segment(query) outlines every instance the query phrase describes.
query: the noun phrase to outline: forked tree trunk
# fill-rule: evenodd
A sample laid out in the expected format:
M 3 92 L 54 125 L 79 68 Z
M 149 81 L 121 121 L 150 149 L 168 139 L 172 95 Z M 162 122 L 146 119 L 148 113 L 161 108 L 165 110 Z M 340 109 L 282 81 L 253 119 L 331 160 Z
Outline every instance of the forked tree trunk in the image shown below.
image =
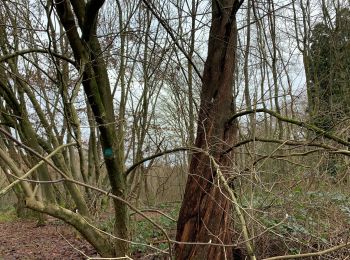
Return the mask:
M 221 1 L 212 1 L 212 21 L 209 38 L 208 56 L 205 64 L 197 133 L 195 145 L 199 148 L 207 151 L 216 161 L 220 166 L 223 173 L 231 170 L 233 165 L 232 155 L 223 153 L 227 148 L 233 144 L 236 138 L 237 129 L 234 123 L 228 124 L 228 119 L 234 110 L 234 101 L 233 92 L 237 37 L 236 18 L 236 13 L 240 5 L 239 1 L 231 0 L 223 0 Z M 203 153 L 197 152 L 192 156 L 183 203 L 180 211 L 177 229 L 177 240 L 183 242 L 204 242 L 232 244 L 230 231 L 231 221 L 230 216 L 232 204 L 224 194 L 224 188 L 216 186 L 216 171 L 211 165 L 209 157 Z M 199 245 L 177 244 L 176 249 L 176 259 L 225 259 L 224 253 L 228 259 L 232 258 L 232 250 L 228 247 L 223 247 L 208 245 Z
M 91 1 L 75 0 L 55 0 L 54 3 L 58 17 L 64 28 L 71 48 L 73 52 L 77 69 L 82 72 L 82 84 L 97 125 L 100 133 L 101 146 L 108 175 L 112 193 L 118 197 L 125 198 L 126 190 L 126 182 L 123 174 L 124 170 L 124 151 L 119 149 L 120 144 L 123 140 L 117 135 L 115 124 L 115 117 L 113 105 L 113 98 L 108 76 L 107 66 L 102 55 L 103 51 L 99 41 L 97 30 L 97 20 L 99 11 L 106 0 Z M 129 224 L 128 209 L 126 204 L 118 200 L 114 200 L 114 210 L 115 218 L 114 235 L 120 239 L 113 240 L 115 247 L 113 256 L 118 256 L 123 257 L 129 253 L 129 244 L 126 242 L 129 238 L 128 228 Z M 79 28 L 82 34 L 80 37 Z

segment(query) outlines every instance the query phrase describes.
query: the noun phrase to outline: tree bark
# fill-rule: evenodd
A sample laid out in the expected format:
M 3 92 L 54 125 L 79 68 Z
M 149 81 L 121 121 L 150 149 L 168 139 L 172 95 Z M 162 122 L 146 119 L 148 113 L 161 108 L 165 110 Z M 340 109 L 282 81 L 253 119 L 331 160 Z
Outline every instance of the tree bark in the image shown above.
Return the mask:
M 123 174 L 124 170 L 124 151 L 119 149 L 121 140 L 117 137 L 115 116 L 113 106 L 113 99 L 107 72 L 107 67 L 105 61 L 101 55 L 103 52 L 97 34 L 97 19 L 99 11 L 106 0 L 96 0 L 87 2 L 80 0 L 71 1 L 65 0 L 54 0 L 56 10 L 60 21 L 65 29 L 68 40 L 73 52 L 75 60 L 78 64 L 77 69 L 82 72 L 82 84 L 90 106 L 94 115 L 100 134 L 101 144 L 112 193 L 117 196 L 124 198 L 126 193 L 126 182 Z M 114 208 L 115 220 L 114 235 L 121 239 L 128 240 L 128 213 L 127 206 L 120 201 L 114 200 Z M 128 243 L 122 240 L 115 240 L 115 256 L 125 256 L 129 250 Z M 79 25 L 83 35 L 80 37 L 77 29 Z
M 208 152 L 220 166 L 224 174 L 233 167 L 232 155 L 223 153 L 236 139 L 237 130 L 236 123 L 229 121 L 229 115 L 234 112 L 234 100 L 233 95 L 234 75 L 236 60 L 237 32 L 236 21 L 236 13 L 242 3 L 234 0 L 212 1 L 212 20 L 209 38 L 208 54 L 204 69 L 197 134 L 195 146 Z M 187 183 L 183 202 L 179 216 L 176 240 L 183 242 L 207 242 L 228 244 L 232 242 L 229 228 L 231 224 L 230 214 L 232 205 L 225 195 L 224 190 L 215 185 L 217 173 L 210 163 L 210 159 L 205 153 L 197 152 L 192 157 L 189 172 L 190 174 Z M 225 248 L 221 246 L 177 244 L 176 249 L 177 259 L 224 259 L 225 257 L 232 258 L 232 251 L 229 247 Z

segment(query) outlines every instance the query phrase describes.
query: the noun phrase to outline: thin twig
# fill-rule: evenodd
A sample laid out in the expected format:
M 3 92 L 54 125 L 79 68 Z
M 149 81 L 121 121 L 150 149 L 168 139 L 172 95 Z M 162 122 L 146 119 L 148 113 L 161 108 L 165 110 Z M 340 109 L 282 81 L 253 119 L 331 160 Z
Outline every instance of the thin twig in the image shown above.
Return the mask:
M 46 155 L 45 160 L 43 159 L 33 167 L 26 173 L 22 176 L 20 177 L 13 175 L 11 175 L 17 179 L 11 183 L 6 187 L 0 191 L 0 197 L 6 194 L 10 189 L 21 181 L 24 180 L 32 173 L 43 164 L 60 150 L 63 148 L 77 144 L 75 143 L 70 143 L 68 144 L 64 144 L 58 147 L 47 156 Z M 37 181 L 40 183 L 41 183 L 41 181 Z M 50 183 L 51 183 L 51 181 L 47 181 Z
M 249 235 L 247 224 L 236 197 L 234 193 L 230 187 L 229 186 L 225 178 L 220 169 L 220 167 L 217 163 L 215 159 L 207 153 L 216 170 L 217 174 L 219 178 L 222 182 L 226 190 L 229 194 L 234 205 L 234 207 L 238 216 L 242 226 L 242 230 L 245 241 L 245 244 L 246 248 L 251 260 L 256 260 L 256 258 L 252 244 L 250 243 L 251 239 Z
M 170 257 L 172 256 L 171 243 L 170 238 L 166 231 L 165 231 L 163 227 L 162 227 L 139 210 L 126 200 L 111 193 L 94 186 L 75 180 L 69 177 L 68 176 L 68 175 L 58 168 L 51 162 L 31 148 L 19 141 L 6 131 L 4 129 L 0 128 L 0 132 L 1 132 L 16 143 L 35 155 L 40 158 L 48 164 L 55 170 L 63 177 L 62 181 L 69 182 L 97 191 L 103 194 L 121 202 L 126 204 L 130 209 L 136 212 L 143 217 L 148 220 L 148 221 L 162 232 L 166 238 L 168 242 L 169 248 L 169 253 L 168 253 Z
M 304 258 L 308 257 L 319 256 L 333 252 L 342 248 L 350 246 L 350 242 L 346 243 L 345 243 L 326 249 L 321 251 L 309 253 L 300 254 L 296 255 L 290 255 L 278 256 L 262 259 L 265 260 L 272 260 L 289 259 Z

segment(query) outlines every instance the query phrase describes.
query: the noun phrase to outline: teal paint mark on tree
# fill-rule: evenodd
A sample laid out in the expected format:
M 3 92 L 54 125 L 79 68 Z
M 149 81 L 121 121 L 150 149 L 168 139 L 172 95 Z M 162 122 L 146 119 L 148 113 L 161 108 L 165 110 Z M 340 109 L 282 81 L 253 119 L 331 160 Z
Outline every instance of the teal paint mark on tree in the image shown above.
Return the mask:
M 113 152 L 112 148 L 107 148 L 105 149 L 104 150 L 104 157 L 109 158 L 113 157 Z

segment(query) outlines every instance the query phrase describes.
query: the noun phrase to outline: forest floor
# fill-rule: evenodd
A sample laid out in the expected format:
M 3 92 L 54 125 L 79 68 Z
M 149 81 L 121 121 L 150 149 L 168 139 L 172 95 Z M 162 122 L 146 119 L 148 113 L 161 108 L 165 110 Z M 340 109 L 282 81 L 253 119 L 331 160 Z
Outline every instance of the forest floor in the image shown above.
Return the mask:
M 90 257 L 98 257 L 96 252 L 89 243 L 84 240 L 73 228 L 61 221 L 48 216 L 46 225 L 37 227 L 37 220 L 31 218 L 25 219 L 17 218 L 14 209 L 10 208 L 3 211 L 0 208 L 0 260 L 13 260 L 18 259 L 30 260 L 34 259 L 51 260 L 57 259 L 61 260 L 72 259 L 87 259 Z M 160 249 L 167 250 L 167 245 L 166 240 L 161 231 L 155 228 L 148 220 L 144 219 L 134 213 L 131 218 L 131 228 L 132 238 L 136 243 L 131 245 L 132 255 L 132 259 L 165 259 L 163 255 L 149 249 L 148 243 Z M 178 213 L 179 205 L 175 204 L 161 206 L 161 209 L 168 213 L 171 217 L 166 217 L 158 213 L 157 210 L 148 210 L 144 213 L 149 218 L 157 222 L 167 230 L 168 234 L 174 238 L 176 229 L 176 222 L 174 221 Z M 114 223 L 114 219 L 112 214 L 104 213 L 99 220 L 98 227 L 108 232 L 112 231 Z
M 37 226 L 37 222 L 33 220 L 16 219 L 16 220 L 0 222 L 0 259 L 6 260 L 23 259 L 86 259 L 86 256 L 96 256 L 96 251 L 85 241 L 77 236 L 76 232 L 71 228 L 66 225 L 56 221 L 48 221 L 47 225 L 43 226 Z

